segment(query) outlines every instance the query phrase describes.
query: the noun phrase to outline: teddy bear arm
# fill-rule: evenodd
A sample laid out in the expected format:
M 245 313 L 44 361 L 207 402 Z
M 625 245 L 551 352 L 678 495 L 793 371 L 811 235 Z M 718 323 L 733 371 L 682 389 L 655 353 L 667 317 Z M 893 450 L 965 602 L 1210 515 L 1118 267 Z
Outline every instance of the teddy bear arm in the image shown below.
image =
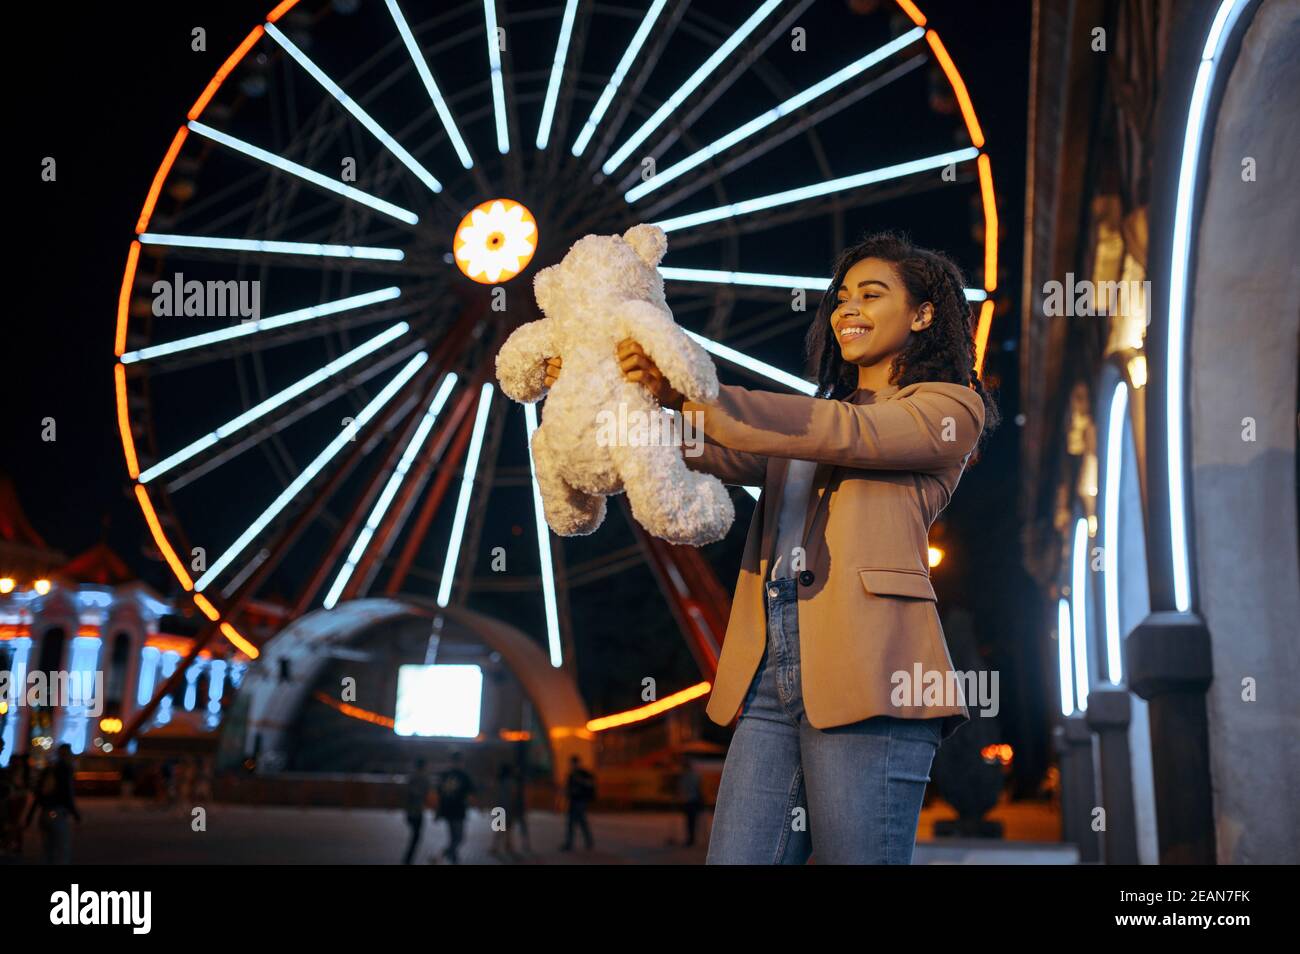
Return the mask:
M 667 316 L 658 308 L 644 301 L 627 301 L 619 311 L 620 337 L 629 337 L 637 341 L 673 387 L 689 400 L 700 402 L 712 401 L 717 396 L 718 384 L 715 368 L 707 353 Z
M 553 329 L 548 318 L 521 325 L 510 335 L 500 349 L 495 360 L 497 376 L 501 387 L 508 397 L 520 403 L 532 403 L 543 397 L 547 391 L 545 384 L 547 358 L 556 356 Z

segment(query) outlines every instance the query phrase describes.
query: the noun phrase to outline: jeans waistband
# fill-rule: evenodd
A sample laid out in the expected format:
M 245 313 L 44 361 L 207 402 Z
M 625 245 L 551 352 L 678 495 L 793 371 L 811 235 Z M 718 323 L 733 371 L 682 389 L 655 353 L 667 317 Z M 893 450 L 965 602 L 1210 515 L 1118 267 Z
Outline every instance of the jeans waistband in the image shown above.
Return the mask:
M 797 581 L 792 578 L 781 578 L 774 580 L 768 580 L 764 585 L 764 593 L 766 604 L 770 606 L 797 600 Z

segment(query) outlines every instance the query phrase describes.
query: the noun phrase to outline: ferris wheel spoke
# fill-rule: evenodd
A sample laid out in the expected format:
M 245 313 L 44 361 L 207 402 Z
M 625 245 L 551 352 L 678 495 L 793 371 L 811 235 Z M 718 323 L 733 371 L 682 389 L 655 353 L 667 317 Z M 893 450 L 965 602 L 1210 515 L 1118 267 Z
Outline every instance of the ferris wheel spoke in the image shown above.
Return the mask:
M 761 6 L 750 15 L 633 134 L 606 159 L 602 162 L 600 167 L 603 175 L 610 175 L 692 95 L 736 50 L 780 5 L 783 0 L 764 0 Z M 771 33 L 767 42 L 775 38 L 775 33 Z
M 277 27 L 269 21 L 265 27 L 267 33 L 310 75 L 418 179 L 434 193 L 442 192 L 442 184 L 332 79 L 322 70 Z
M 526 433 L 525 437 L 531 478 L 531 491 L 534 510 L 539 557 L 544 609 L 551 663 L 553 667 L 563 666 L 563 655 L 554 566 L 552 556 L 550 530 L 545 515 L 541 492 L 532 451 L 533 436 L 538 426 L 536 404 L 525 404 L 524 408 Z
M 604 116 L 650 34 L 652 28 L 665 7 L 667 0 L 652 0 L 651 5 L 643 17 L 614 71 L 602 91 L 574 142 L 571 150 L 572 156 L 581 157 L 588 147 Z
M 141 233 L 138 237 L 142 244 L 219 251 L 249 252 L 320 258 L 337 258 L 400 262 L 405 256 L 403 250 L 396 248 L 344 245 L 338 244 L 200 236 L 159 233 Z
M 659 270 L 667 282 L 704 283 L 718 285 L 736 286 L 740 288 L 773 289 L 787 290 L 800 288 L 825 292 L 829 287 L 830 279 L 825 276 L 809 276 L 686 268 L 660 266 Z M 983 289 L 967 287 L 964 291 L 967 301 L 983 301 L 988 295 Z
M 427 352 L 420 352 L 407 363 L 356 416 L 350 426 L 334 438 L 208 568 L 194 584 L 195 592 L 201 592 L 222 574 L 225 570 L 316 477 L 369 421 L 385 407 L 409 381 L 428 359 Z
M 510 140 L 507 120 L 503 70 L 497 34 L 498 26 L 496 10 L 496 0 L 483 0 L 486 39 L 487 43 L 497 147 L 499 154 L 506 155 L 510 150 Z
M 874 50 L 737 127 L 700 149 L 625 192 L 626 201 L 633 203 L 673 181 L 693 169 L 720 155 L 805 107 L 820 97 L 838 89 L 868 70 L 920 40 L 925 32 L 919 27 Z M 859 84 L 832 103 L 830 109 L 812 119 L 792 123 L 782 138 L 765 135 L 758 147 L 764 152 L 800 133 L 820 119 L 842 109 L 891 82 L 905 71 L 893 70 L 883 83 L 879 77 L 874 83 Z M 619 185 L 620 190 L 640 176 L 634 169 Z M 656 157 L 668 148 L 671 142 L 659 143 L 651 155 Z M 745 157 L 745 162 L 756 157 L 752 152 Z M 914 62 L 919 65 L 923 58 L 915 58 Z
M 474 487 L 485 432 L 493 402 L 494 385 L 485 382 L 481 387 L 477 409 L 466 457 L 461 485 L 437 597 L 438 605 L 444 607 L 449 604 Z
M 723 163 L 707 166 L 697 171 L 693 168 L 683 169 L 682 181 L 676 190 L 660 198 L 651 206 L 638 213 L 645 217 L 653 217 L 675 206 L 690 195 L 712 185 L 735 170 L 743 168 L 774 149 L 811 129 L 862 99 L 884 88 L 928 62 L 924 54 L 912 57 L 870 81 L 855 86 L 806 117 L 797 118 L 779 130 L 763 136 L 749 148 Z M 625 196 L 627 201 L 634 202 L 648 194 L 643 192 L 635 197 Z M 633 175 L 625 179 L 620 188 L 633 182 L 637 176 Z M 661 173 L 649 182 L 655 182 Z M 724 150 L 718 149 L 714 156 Z
M 326 190 L 396 219 L 408 225 L 415 225 L 420 220 L 415 213 L 356 188 L 336 181 L 313 170 L 192 119 L 188 124 L 191 130 L 234 151 L 257 160 Z
M 653 148 L 641 154 L 641 161 L 658 158 L 674 145 L 735 82 L 748 72 L 772 43 L 788 34 L 814 0 L 799 0 L 766 33 L 756 38 L 750 38 L 732 55 L 726 59 L 726 71 L 709 84 L 697 83 L 672 111 L 671 124 L 664 128 L 655 128 L 651 133 L 657 136 Z M 596 181 L 615 173 L 621 162 L 615 163 L 612 158 L 602 166 Z M 623 190 L 640 177 L 640 170 L 634 167 L 629 169 L 618 189 Z M 666 117 L 659 125 L 669 122 Z
M 542 114 L 534 144 L 538 150 L 546 150 L 549 142 L 562 79 L 565 74 L 566 64 L 580 0 L 565 0 L 565 8 L 562 16 L 555 54 L 543 104 Z
M 399 322 L 264 400 L 141 472 L 138 479 L 141 484 L 146 484 L 202 452 L 214 447 L 235 434 L 281 407 L 310 392 L 326 381 L 396 340 L 411 329 L 407 322 Z
M 976 158 L 980 151 L 973 147 L 959 149 L 839 178 L 674 217 L 653 223 L 668 232 L 679 231 L 718 221 L 738 218 L 761 211 L 802 202 L 811 199 L 928 171 Z
M 346 588 L 407 477 L 417 457 L 421 452 L 458 379 L 454 372 L 449 372 L 443 379 L 427 408 L 406 443 L 405 448 L 383 489 L 371 508 L 369 516 L 358 533 L 353 545 L 322 602 L 326 609 L 333 608 Z
M 469 170 L 474 167 L 473 158 L 444 97 L 434 78 L 426 60 L 396 0 L 385 0 L 388 10 L 405 45 L 409 55 L 464 169 Z
M 426 343 L 422 339 L 411 342 L 343 380 L 319 392 L 287 413 L 268 422 L 260 428 L 250 432 L 237 442 L 220 449 L 201 454 L 187 468 L 174 475 L 166 486 L 169 493 L 173 493 L 203 477 L 278 433 L 358 388 L 409 358 Z
M 126 365 L 168 357 L 236 340 L 249 338 L 267 332 L 319 318 L 365 307 L 399 298 L 402 290 L 396 286 L 381 289 L 294 310 L 270 317 L 247 321 L 237 325 L 127 352 L 121 356 L 121 362 Z

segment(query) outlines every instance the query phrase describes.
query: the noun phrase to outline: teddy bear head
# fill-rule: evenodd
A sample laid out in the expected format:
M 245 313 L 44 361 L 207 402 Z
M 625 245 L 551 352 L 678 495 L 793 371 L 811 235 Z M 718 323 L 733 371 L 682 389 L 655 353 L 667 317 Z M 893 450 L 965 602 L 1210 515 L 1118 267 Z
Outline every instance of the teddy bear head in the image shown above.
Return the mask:
M 619 304 L 628 300 L 643 300 L 667 310 L 662 277 L 656 268 L 666 252 L 666 233 L 656 225 L 639 224 L 627 230 L 622 236 L 589 234 L 578 240 L 560 262 L 538 272 L 534 279 L 534 289 L 537 302 L 543 313 L 563 324 L 571 322 L 589 327 L 598 316 L 611 313 Z

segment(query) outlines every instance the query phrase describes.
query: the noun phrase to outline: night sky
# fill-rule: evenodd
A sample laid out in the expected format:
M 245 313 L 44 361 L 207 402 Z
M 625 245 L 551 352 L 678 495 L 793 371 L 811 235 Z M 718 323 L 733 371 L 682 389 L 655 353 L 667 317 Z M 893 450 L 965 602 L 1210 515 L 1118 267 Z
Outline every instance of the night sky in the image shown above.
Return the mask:
M 20 5 L 7 13 L 12 34 L 42 45 L 8 100 L 22 132 L 6 152 L 21 211 L 9 230 L 18 251 L 3 351 L 9 387 L 19 400 L 7 403 L 0 467 L 13 477 L 30 520 L 51 546 L 73 556 L 104 536 L 134 570 L 165 594 L 174 591 L 170 573 L 156 559 L 130 490 L 116 428 L 112 392 L 112 342 L 117 294 L 128 244 L 153 172 L 187 109 L 221 62 L 267 10 L 267 1 L 83 4 L 51 33 L 48 7 Z M 1030 3 L 931 0 L 921 5 L 965 76 L 988 141 L 997 186 L 1002 234 L 1000 292 L 1005 302 L 990 341 L 984 376 L 999 383 L 1003 425 L 945 513 L 948 559 L 934 575 L 942 609 L 971 608 L 984 661 L 1010 677 L 1036 687 L 1039 671 L 1039 612 L 1020 567 L 1017 489 L 1016 377 Z M 636 704 L 641 672 L 664 673 L 661 685 L 698 679 L 682 640 L 654 638 L 673 624 L 645 569 L 572 593 L 583 689 L 594 713 Z M 821 141 L 836 176 L 966 144 L 952 137 L 960 121 L 913 108 L 930 81 L 923 67 L 890 92 L 838 115 L 820 128 Z M 799 22 L 807 27 L 809 54 L 796 55 L 777 42 L 766 56 L 779 79 L 796 89 L 888 38 L 892 2 L 820 0 Z M 946 248 L 977 281 L 982 261 L 967 208 L 927 197 L 875 206 L 846 218 L 847 240 L 869 227 L 906 228 L 920 243 Z M 742 270 L 826 274 L 834 253 L 825 224 L 809 223 L 806 230 L 747 237 L 741 246 Z M 776 150 L 730 187 L 732 196 L 757 195 L 809 179 L 809 165 L 792 148 Z M 351 23 L 382 22 L 382 3 L 367 0 L 354 18 L 335 17 L 335 34 L 321 36 L 321 62 L 351 66 L 339 35 L 364 45 L 367 33 Z M 772 105 L 772 92 L 756 82 L 741 82 L 715 105 L 719 132 Z M 707 551 L 727 592 L 731 592 L 752 504 L 741 494 L 731 537 Z M 499 533 L 532 545 L 531 510 L 493 506 L 483 548 Z M 801 329 L 753 348 L 757 356 L 791 368 L 802 338 Z M 1041 699 L 1006 692 L 1003 719 L 1042 725 Z M 593 74 L 617 60 L 622 41 L 594 36 L 587 42 Z M 646 94 L 671 89 L 692 66 L 685 57 L 658 67 Z M 517 70 L 544 67 L 554 41 L 515 45 Z M 632 541 L 613 505 L 601 545 L 616 548 Z M 467 128 L 479 156 L 493 157 L 489 121 Z M 230 498 L 259 499 L 255 476 L 230 480 Z M 736 22 L 735 4 L 714 1 L 695 5 L 723 22 Z M 707 248 L 673 257 L 671 235 L 668 264 L 710 266 Z M 57 158 L 58 182 L 40 182 L 41 159 Z M 207 29 L 207 53 L 190 50 L 190 30 Z M 611 615 L 625 616 L 629 601 L 636 601 L 638 622 L 609 626 Z M 574 563 L 591 557 L 587 544 L 569 542 L 565 551 Z M 41 441 L 42 419 L 57 421 L 57 442 Z M 547 7 L 504 0 L 507 12 Z M 723 381 L 758 386 L 723 369 Z M 293 563 L 279 587 L 293 592 Z M 697 194 L 686 206 L 698 209 L 707 199 Z M 418 7 L 410 0 L 402 5 L 415 20 Z

